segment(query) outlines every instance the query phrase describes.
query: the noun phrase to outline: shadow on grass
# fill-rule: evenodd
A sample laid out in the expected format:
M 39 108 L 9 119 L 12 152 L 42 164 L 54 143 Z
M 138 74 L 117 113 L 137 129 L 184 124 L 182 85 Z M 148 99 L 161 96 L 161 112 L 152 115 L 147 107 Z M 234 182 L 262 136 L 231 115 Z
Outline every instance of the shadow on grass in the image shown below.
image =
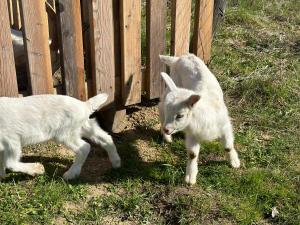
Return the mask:
M 168 162 L 160 160 L 149 162 L 143 160 L 139 153 L 139 151 L 135 144 L 137 140 L 143 140 L 149 143 L 153 142 L 156 145 L 160 146 L 165 144 L 161 137 L 160 132 L 148 126 L 138 126 L 133 129 L 124 131 L 118 134 L 114 134 L 113 137 L 122 161 L 122 166 L 118 169 L 113 169 L 105 151 L 99 146 L 92 145 L 92 149 L 82 169 L 80 177 L 70 182 L 72 184 L 94 184 L 106 182 L 113 182 L 111 183 L 126 181 L 129 179 L 148 181 L 161 184 L 178 183 L 182 183 L 183 175 L 185 168 L 186 158 L 184 158 L 186 155 L 184 147 L 180 144 L 176 143 L 168 144 L 168 147 L 171 154 L 179 158 L 182 158 L 179 163 L 172 165 L 168 164 Z M 61 180 L 63 173 L 72 165 L 72 161 L 73 160 L 61 157 L 27 156 L 22 157 L 22 162 L 39 162 L 44 165 L 46 173 L 46 180 Z M 10 182 L 13 180 L 17 182 L 33 179 L 31 176 L 18 173 L 13 173 L 8 175 L 4 182 Z M 208 160 L 200 162 L 199 167 L 210 165 L 221 165 L 228 164 L 227 160 L 221 161 Z M 178 133 L 174 137 L 175 141 L 184 137 L 182 133 Z
M 143 160 L 139 153 L 139 150 L 136 146 L 136 141 L 143 140 L 149 143 L 154 140 L 162 142 L 159 132 L 147 126 L 138 126 L 133 129 L 124 131 L 118 134 L 114 134 L 113 137 L 122 161 L 122 166 L 118 169 L 113 169 L 103 149 L 97 147 L 95 151 L 91 153 L 84 166 L 80 179 L 73 183 L 84 183 L 119 182 L 126 181 L 129 179 L 135 179 L 163 183 L 168 183 L 168 180 L 161 175 L 166 168 L 166 161 L 156 161 L 148 162 Z
M 148 142 L 155 140 L 158 144 L 163 142 L 158 131 L 146 126 L 137 126 L 136 128 L 124 131 L 118 134 L 114 134 L 113 137 L 122 161 L 122 166 L 118 169 L 113 169 L 106 153 L 101 147 L 92 145 L 92 149 L 83 167 L 79 178 L 75 179 L 74 181 L 70 181 L 71 184 L 93 184 L 107 182 L 121 182 L 130 179 L 137 179 L 160 182 L 161 183 L 168 183 L 167 175 L 163 176 L 164 170 L 170 170 L 169 166 L 165 166 L 167 163 L 163 161 L 145 162 L 139 154 L 139 151 L 135 144 L 137 140 L 144 140 Z M 61 180 L 62 176 L 73 163 L 72 159 L 68 159 L 63 157 L 39 156 L 23 156 L 21 162 L 39 162 L 43 164 L 45 168 L 45 176 L 46 180 Z M 2 182 L 20 182 L 34 179 L 32 176 L 20 173 L 13 173 L 8 171 L 7 176 Z

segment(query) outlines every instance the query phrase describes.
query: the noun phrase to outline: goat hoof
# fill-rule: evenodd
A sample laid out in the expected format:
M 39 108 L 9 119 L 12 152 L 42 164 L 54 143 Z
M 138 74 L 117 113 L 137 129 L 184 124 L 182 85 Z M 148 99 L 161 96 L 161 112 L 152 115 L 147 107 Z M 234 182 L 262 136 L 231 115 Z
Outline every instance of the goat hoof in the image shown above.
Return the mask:
M 34 163 L 33 168 L 33 170 L 31 174 L 32 176 L 41 175 L 45 173 L 45 171 L 44 166 L 40 163 Z
M 70 169 L 63 174 L 63 178 L 66 182 L 67 181 L 74 179 L 79 176 L 80 172 L 80 170 L 73 170 L 75 169 L 71 170 Z
M 185 182 L 189 185 L 191 186 L 195 184 L 196 182 L 196 177 L 191 177 L 190 175 L 186 175 L 185 178 Z
M 240 168 L 240 161 L 237 157 L 237 159 L 232 159 L 230 162 L 232 167 L 235 168 Z
M 239 168 L 240 166 L 240 160 L 238 156 L 238 154 L 233 148 L 228 154 L 230 163 L 233 168 Z
M 121 166 L 121 161 L 122 160 L 118 159 L 111 162 L 112 163 L 112 167 L 116 169 L 116 168 L 120 168 Z
M 168 143 L 172 143 L 172 136 L 170 135 L 164 135 L 164 140 Z

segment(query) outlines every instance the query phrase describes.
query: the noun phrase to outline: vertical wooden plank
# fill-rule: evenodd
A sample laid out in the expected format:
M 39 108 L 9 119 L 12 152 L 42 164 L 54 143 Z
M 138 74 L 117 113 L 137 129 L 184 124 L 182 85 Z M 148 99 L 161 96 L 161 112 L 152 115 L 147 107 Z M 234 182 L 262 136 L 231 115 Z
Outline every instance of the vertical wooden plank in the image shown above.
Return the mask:
M 121 27 L 121 42 L 122 78 L 121 82 L 122 88 L 122 98 L 124 105 L 128 105 L 138 103 L 141 101 L 141 32 L 141 0 L 123 0 L 120 5 Z
M 17 84 L 15 67 L 13 51 L 9 21 L 9 17 L 8 10 L 7 1 L 1 1 L 0 6 L 0 31 L 1 29 L 0 36 L 0 97 L 5 96 L 18 96 L 18 89 Z
M 113 0 L 113 18 L 114 32 L 113 30 L 114 38 L 114 45 L 115 79 L 115 83 L 114 104 L 109 105 L 106 109 L 101 109 L 97 114 L 97 118 L 100 122 L 101 126 L 106 130 L 115 133 L 119 133 L 125 127 L 123 127 L 126 114 L 126 110 L 121 107 L 120 106 L 121 93 L 120 89 L 121 71 L 121 60 L 120 53 L 121 55 L 120 38 L 120 24 L 119 17 L 120 19 L 119 6 L 119 0 Z M 88 10 L 91 12 L 93 10 Z
M 195 10 L 195 19 L 194 28 L 193 41 L 192 45 L 193 53 L 202 59 L 203 59 L 203 61 L 207 63 L 210 58 L 211 53 L 212 35 L 213 10 L 214 6 L 214 1 L 212 0 L 197 0 Z
M 147 26 L 146 30 L 147 38 L 147 50 L 146 73 L 146 86 L 147 98 L 151 99 L 159 97 L 161 92 L 163 89 L 163 83 L 161 79 L 160 72 L 165 71 L 165 65 L 159 60 L 159 55 L 164 53 L 166 45 L 166 20 L 167 0 L 148 0 L 147 3 L 146 14 L 147 12 L 146 18 Z
M 20 4 L 20 0 L 12 0 L 13 12 L 13 28 L 15 29 L 19 29 L 17 30 L 21 29 L 22 23 L 21 24 Z
M 118 0 L 113 0 L 113 7 L 114 29 L 114 38 L 115 60 L 115 75 L 116 73 L 115 80 L 115 103 L 116 107 L 112 109 L 111 114 L 113 115 L 112 119 L 111 128 L 112 132 L 117 133 L 118 133 L 124 129 L 124 122 L 126 119 L 126 109 L 123 108 L 125 107 L 120 107 L 121 97 L 121 72 L 121 45 L 120 24 L 120 1 Z M 105 111 L 104 114 L 105 116 Z
M 7 2 L 9 13 L 9 18 L 10 24 L 12 27 L 13 23 L 13 9 L 12 0 L 7 0 Z
M 28 73 L 30 77 L 29 79 L 30 81 L 32 94 L 38 94 L 53 93 L 53 86 L 51 66 L 49 43 L 48 22 L 45 4 L 45 0 L 34 1 L 30 0 L 21 0 L 21 15 L 24 33 L 24 38 L 25 48 L 28 60 L 27 67 Z
M 191 0 L 173 0 L 172 3 L 172 13 L 171 41 L 171 55 L 179 56 L 185 54 L 189 52 L 190 27 L 191 17 Z
M 85 86 L 84 69 L 83 47 L 82 32 L 81 17 L 80 0 L 59 0 L 59 10 L 60 26 L 62 50 L 62 54 L 63 74 L 66 94 L 73 97 L 77 98 L 81 100 L 85 100 L 86 98 Z
M 115 91 L 115 67 L 114 44 L 114 33 L 113 10 L 113 0 L 104 0 L 106 1 L 92 0 L 92 9 L 90 17 L 90 29 L 91 45 L 90 43 L 91 51 L 92 77 L 93 77 L 93 93 L 95 94 L 103 92 L 107 93 L 109 97 L 106 103 L 107 104 L 113 103 L 114 99 Z

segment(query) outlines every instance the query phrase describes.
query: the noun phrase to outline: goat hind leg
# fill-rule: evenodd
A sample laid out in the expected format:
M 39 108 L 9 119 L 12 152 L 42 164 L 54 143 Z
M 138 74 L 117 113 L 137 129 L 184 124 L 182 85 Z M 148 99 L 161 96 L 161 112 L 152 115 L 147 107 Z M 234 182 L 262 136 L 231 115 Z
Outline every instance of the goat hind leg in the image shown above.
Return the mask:
M 81 171 L 81 169 L 90 151 L 90 144 L 89 144 L 81 139 L 79 136 L 78 138 L 72 141 L 71 140 L 67 142 L 63 143 L 68 147 L 70 148 L 76 153 L 74 162 L 69 169 L 69 170 L 66 171 L 63 176 L 64 180 L 70 180 L 75 178 L 80 175 Z
M 94 143 L 100 145 L 105 149 L 112 164 L 113 168 L 119 168 L 121 165 L 121 160 L 116 148 L 116 147 L 111 136 L 103 130 L 102 130 L 94 119 L 88 121 L 88 125 L 84 127 L 83 132 L 84 130 L 84 137 L 88 139 Z

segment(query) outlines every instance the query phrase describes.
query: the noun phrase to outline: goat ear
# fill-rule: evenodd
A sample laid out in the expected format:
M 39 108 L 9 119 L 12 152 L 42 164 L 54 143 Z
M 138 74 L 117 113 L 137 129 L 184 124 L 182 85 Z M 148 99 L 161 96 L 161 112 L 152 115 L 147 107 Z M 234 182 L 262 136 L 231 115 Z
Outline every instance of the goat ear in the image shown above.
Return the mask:
M 160 60 L 167 65 L 171 67 L 178 59 L 179 57 L 172 56 L 160 55 L 159 56 Z
M 177 89 L 177 88 L 174 82 L 169 75 L 163 72 L 161 72 L 161 75 L 163 79 L 167 85 L 167 87 L 171 90 L 169 91 L 173 91 Z
M 200 99 L 201 98 L 200 95 L 196 95 L 194 94 L 190 96 L 187 101 L 186 104 L 189 108 L 192 108 L 193 107 L 195 103 L 197 103 Z

